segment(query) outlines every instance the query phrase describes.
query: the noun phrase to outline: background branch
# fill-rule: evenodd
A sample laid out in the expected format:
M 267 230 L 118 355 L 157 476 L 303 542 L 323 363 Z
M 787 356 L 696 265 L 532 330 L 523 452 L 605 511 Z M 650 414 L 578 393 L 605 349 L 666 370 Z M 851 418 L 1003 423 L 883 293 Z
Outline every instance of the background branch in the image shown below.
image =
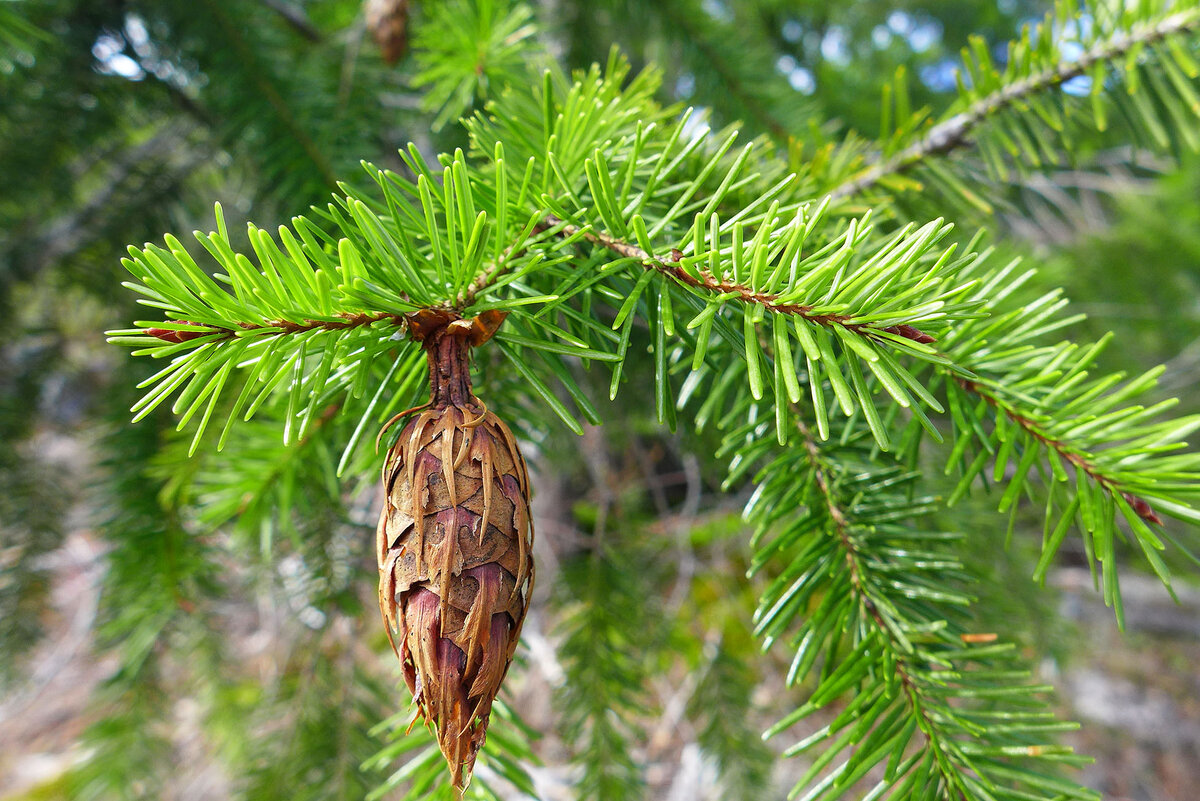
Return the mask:
M 1070 79 L 1084 75 L 1096 64 L 1114 61 L 1141 47 L 1153 44 L 1173 35 L 1193 31 L 1200 27 L 1200 11 L 1193 9 L 1175 13 L 1150 25 L 1135 25 L 1129 32 L 1118 32 L 1111 38 L 1085 52 L 1078 58 L 1009 84 L 971 104 L 968 108 L 931 127 L 919 141 L 905 148 L 895 155 L 884 159 L 828 192 L 834 199 L 857 194 L 871 187 L 888 176 L 903 173 L 919 165 L 931 156 L 943 155 L 971 145 L 970 133 L 988 118 L 1032 95 L 1059 86 Z

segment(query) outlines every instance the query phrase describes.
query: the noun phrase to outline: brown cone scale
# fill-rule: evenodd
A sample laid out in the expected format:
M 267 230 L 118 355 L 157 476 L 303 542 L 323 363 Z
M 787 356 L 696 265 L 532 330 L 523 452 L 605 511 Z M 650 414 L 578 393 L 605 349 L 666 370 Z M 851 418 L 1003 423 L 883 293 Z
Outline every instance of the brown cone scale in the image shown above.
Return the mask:
M 465 321 L 442 312 L 423 311 L 409 316 L 409 332 L 425 346 L 430 366 L 431 402 L 417 409 L 389 451 L 382 474 L 386 498 L 377 529 L 377 554 L 380 573 L 379 602 L 389 636 L 421 718 L 433 726 L 457 788 L 468 782 L 479 750 L 485 739 L 491 706 L 514 655 L 534 576 L 528 471 L 510 429 L 470 392 L 469 349 L 487 340 L 504 318 L 491 312 Z

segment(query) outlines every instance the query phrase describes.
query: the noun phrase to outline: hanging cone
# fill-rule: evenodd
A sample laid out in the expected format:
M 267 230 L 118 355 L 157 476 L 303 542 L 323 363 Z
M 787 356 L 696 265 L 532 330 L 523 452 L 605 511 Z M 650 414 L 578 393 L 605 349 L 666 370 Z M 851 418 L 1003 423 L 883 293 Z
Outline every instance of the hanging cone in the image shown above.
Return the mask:
M 418 716 L 433 726 L 457 788 L 468 784 L 478 752 L 485 739 L 491 706 L 515 652 L 534 576 L 528 472 L 512 432 L 470 390 L 469 349 L 489 339 L 505 316 L 494 312 L 463 321 L 444 312 L 422 311 L 409 316 L 410 333 L 425 346 L 430 368 L 431 402 L 417 409 L 388 453 L 383 472 L 386 499 L 377 530 L 377 553 L 380 572 L 379 601 L 390 641 L 402 664 L 404 677 L 418 707 Z
M 409 0 L 365 0 L 364 12 L 368 29 L 379 46 L 384 60 L 389 64 L 394 64 L 401 59 L 407 50 L 408 41 L 407 32 L 409 13 Z

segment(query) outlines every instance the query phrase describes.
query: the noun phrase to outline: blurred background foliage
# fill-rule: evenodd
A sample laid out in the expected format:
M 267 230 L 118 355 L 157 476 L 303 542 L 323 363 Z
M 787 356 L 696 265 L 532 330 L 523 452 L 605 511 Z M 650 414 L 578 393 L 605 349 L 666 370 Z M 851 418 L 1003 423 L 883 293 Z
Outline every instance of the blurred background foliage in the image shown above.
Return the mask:
M 0 433 L 0 797 L 38 799 L 403 797 L 411 789 L 391 759 L 422 742 L 390 717 L 405 704 L 373 608 L 374 459 L 365 453 L 341 484 L 333 476 L 348 430 L 283 447 L 275 425 L 245 426 L 219 461 L 188 449 L 161 414 L 129 426 L 130 389 L 149 369 L 104 346 L 100 332 L 135 317 L 131 294 L 119 289 L 125 245 L 213 225 L 212 201 L 267 229 L 325 199 L 338 180 L 357 180 L 359 159 L 397 167 L 396 150 L 412 140 L 426 155 L 451 150 L 466 140 L 454 117 L 487 94 L 490 61 L 472 86 L 440 86 L 418 54 L 385 63 L 354 0 L 4 0 L 0 6 Z M 526 426 L 536 442 L 539 581 L 521 660 L 505 694 L 535 732 L 499 726 L 494 736 L 525 744 L 532 793 L 545 798 L 779 798 L 801 768 L 778 760 L 757 734 L 779 715 L 785 667 L 759 655 L 749 624 L 759 588 L 744 578 L 750 553 L 739 512 L 744 498 L 721 496 L 715 434 L 665 433 L 645 399 L 629 393 L 618 400 L 620 424 L 587 431 L 582 443 L 563 430 Z M 781 0 L 542 0 L 508 33 L 526 37 L 535 19 L 552 54 L 573 68 L 604 60 L 614 41 L 638 67 L 655 61 L 666 73 L 662 100 L 704 108 L 714 129 L 734 121 L 787 147 L 795 131 L 827 137 L 880 131 L 880 87 L 903 69 L 914 105 L 941 111 L 954 99 L 954 63 L 972 33 L 994 50 L 1046 9 L 1041 2 L 785 2 Z M 1104 354 L 1113 369 L 1168 363 L 1164 389 L 1195 411 L 1200 370 L 1200 162 L 1164 165 L 1130 150 L 1108 152 L 1102 136 L 1089 145 L 1108 159 L 1106 170 L 1015 179 L 991 225 L 1046 268 L 1036 280 L 1063 287 L 1089 313 L 1094 335 L 1114 329 L 1120 345 Z M 1118 643 L 1065 552 L 1053 591 L 1027 591 L 1041 523 L 1031 512 L 1007 548 L 1002 529 L 973 538 L 974 567 L 1016 592 L 985 595 L 979 614 L 1025 636 L 1073 714 L 1093 723 L 1075 742 L 1102 759 L 1083 779 L 1118 798 L 1189 799 L 1200 793 L 1200 686 L 1194 592 L 1181 612 L 1165 612 L 1127 588 L 1132 636 Z M 454 13 L 455 2 L 400 4 L 415 49 L 452 48 L 421 32 L 433 16 Z M 523 773 L 483 763 L 479 775 L 490 786 L 515 799 Z

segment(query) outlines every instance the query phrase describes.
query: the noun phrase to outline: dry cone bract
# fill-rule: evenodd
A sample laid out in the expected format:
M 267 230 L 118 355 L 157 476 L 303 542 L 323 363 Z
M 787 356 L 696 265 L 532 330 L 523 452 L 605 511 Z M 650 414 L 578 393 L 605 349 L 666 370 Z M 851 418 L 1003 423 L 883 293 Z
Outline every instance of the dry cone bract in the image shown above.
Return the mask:
M 461 321 L 436 312 L 423 312 L 410 319 L 410 330 L 426 347 L 430 365 L 431 403 L 415 412 L 389 452 L 383 472 L 386 499 L 377 529 L 380 607 L 420 716 L 433 725 L 456 787 L 468 780 L 486 733 L 491 706 L 514 655 L 534 576 L 528 471 L 510 429 L 470 392 L 469 349 L 487 339 L 503 319 L 499 314 Z

